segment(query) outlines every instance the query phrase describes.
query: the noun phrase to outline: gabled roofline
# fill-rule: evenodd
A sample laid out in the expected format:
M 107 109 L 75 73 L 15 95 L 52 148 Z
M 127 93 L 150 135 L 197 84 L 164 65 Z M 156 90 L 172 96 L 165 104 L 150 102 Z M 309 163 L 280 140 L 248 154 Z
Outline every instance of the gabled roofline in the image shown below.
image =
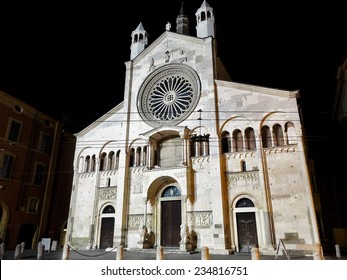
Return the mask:
M 95 128 L 99 125 L 99 123 L 106 121 L 110 116 L 115 114 L 124 108 L 124 101 L 123 101 L 117 105 L 107 112 L 101 116 L 101 117 L 94 121 L 88 126 L 79 132 L 78 132 L 73 135 L 77 137 L 85 135 L 86 133 Z
M 163 41 L 169 37 L 172 38 L 179 39 L 183 36 L 185 37 L 189 37 L 189 41 L 190 40 L 196 41 L 196 43 L 200 43 L 205 41 L 208 38 L 212 37 L 212 36 L 204 38 L 200 38 L 188 35 L 181 34 L 174 32 L 170 31 L 166 31 L 153 42 L 149 45 L 137 56 L 132 60 L 133 62 L 134 63 L 135 63 L 142 58 L 142 57 L 147 55 L 150 51 L 152 49 Z
M 230 82 L 229 81 L 215 80 L 216 85 L 218 86 L 229 87 L 235 89 L 243 90 L 247 91 L 260 93 L 279 97 L 290 98 L 298 98 L 300 97 L 299 90 L 292 91 L 277 89 L 260 86 L 251 85 L 242 83 Z

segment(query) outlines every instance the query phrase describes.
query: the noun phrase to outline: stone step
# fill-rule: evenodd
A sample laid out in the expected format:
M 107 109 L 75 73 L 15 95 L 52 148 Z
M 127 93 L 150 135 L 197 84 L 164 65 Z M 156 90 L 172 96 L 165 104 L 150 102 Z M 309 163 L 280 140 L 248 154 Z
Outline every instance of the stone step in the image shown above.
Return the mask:
M 180 250 L 179 248 L 171 247 L 163 247 L 163 253 L 178 254 L 191 254 L 200 253 L 197 251 L 192 251 Z M 156 254 L 157 250 L 156 248 L 141 249 L 131 248 L 127 248 L 123 250 L 125 250 L 131 252 L 145 253 Z

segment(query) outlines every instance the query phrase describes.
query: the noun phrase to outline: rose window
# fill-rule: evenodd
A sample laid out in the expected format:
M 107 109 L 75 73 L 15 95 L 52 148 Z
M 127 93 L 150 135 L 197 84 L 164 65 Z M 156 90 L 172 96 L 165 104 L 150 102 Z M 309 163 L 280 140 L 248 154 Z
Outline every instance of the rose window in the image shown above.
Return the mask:
M 166 124 L 172 125 L 180 122 L 187 118 L 196 107 L 199 97 L 199 80 L 197 75 L 190 67 L 179 64 L 180 65 L 171 65 L 165 66 L 152 73 L 145 81 L 141 87 L 138 102 L 138 107 L 141 117 L 152 126 L 160 126 Z

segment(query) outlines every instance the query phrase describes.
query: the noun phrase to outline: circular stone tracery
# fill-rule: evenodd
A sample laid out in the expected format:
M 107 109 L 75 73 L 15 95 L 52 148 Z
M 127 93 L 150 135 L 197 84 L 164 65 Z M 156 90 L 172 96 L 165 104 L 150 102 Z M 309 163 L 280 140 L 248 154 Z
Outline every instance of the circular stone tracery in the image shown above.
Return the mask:
M 172 64 L 163 67 L 152 73 L 144 82 L 140 89 L 138 101 L 138 109 L 142 119 L 152 126 L 157 127 L 166 124 L 173 125 L 182 121 L 190 115 L 197 105 L 200 95 L 200 86 L 198 76 L 193 69 L 185 65 L 179 64 Z

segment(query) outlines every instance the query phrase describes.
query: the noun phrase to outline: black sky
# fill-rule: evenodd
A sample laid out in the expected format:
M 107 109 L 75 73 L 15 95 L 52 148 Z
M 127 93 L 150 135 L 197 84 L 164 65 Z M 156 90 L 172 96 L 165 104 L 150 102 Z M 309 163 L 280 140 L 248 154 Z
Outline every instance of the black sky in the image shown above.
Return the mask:
M 128 1 L 95 1 L 56 3 L 49 1 L 44 4 L 31 2 L 6 4 L 0 4 L 0 90 L 21 99 L 41 111 L 62 120 L 68 116 L 70 123 L 67 127 L 71 132 L 78 132 L 123 100 L 125 62 L 130 59 L 131 33 L 141 21 L 145 29 L 149 34 L 149 43 L 155 41 L 165 30 L 165 23 L 170 21 L 174 32 L 176 18 L 181 8 L 182 0 L 162 1 Z M 279 1 L 272 3 L 265 1 L 233 1 L 207 0 L 215 11 L 216 19 L 218 52 L 234 82 L 244 83 L 287 90 L 300 90 L 301 94 L 300 102 L 308 120 L 313 125 L 319 126 L 318 120 L 327 117 L 335 92 L 337 67 L 341 65 L 347 52 L 346 41 L 347 24 L 345 18 L 345 7 L 338 0 L 316 1 L 311 6 L 306 6 L 305 1 Z M 204 0 L 185 0 L 184 5 L 185 13 L 189 16 L 191 35 L 195 37 L 195 13 Z

